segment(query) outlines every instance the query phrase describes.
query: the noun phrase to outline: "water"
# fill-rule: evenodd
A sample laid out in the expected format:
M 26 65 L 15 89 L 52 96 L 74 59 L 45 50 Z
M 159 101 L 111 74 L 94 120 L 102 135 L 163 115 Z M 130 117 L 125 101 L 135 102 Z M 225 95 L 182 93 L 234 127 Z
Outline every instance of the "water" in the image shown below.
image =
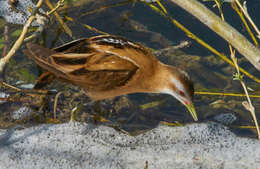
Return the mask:
M 190 75 L 194 82 L 196 91 L 205 91 L 243 93 L 240 83 L 232 80 L 232 76 L 235 70 L 226 63 L 216 56 L 214 56 L 206 49 L 202 47 L 194 41 L 189 39 L 184 33 L 173 25 L 166 19 L 156 13 L 144 4 L 140 3 L 130 4 L 126 4 L 122 6 L 106 8 L 105 10 L 94 12 L 89 12 L 99 9 L 105 5 L 114 4 L 121 1 L 114 1 L 94 1 L 90 3 L 83 1 L 72 2 L 69 8 L 64 9 L 59 12 L 61 16 L 69 16 L 75 20 L 72 22 L 66 22 L 73 34 L 73 38 L 70 38 L 66 33 L 62 32 L 60 26 L 54 18 L 51 19 L 50 29 L 46 30 L 41 38 L 46 46 L 50 48 L 78 38 L 94 36 L 96 32 L 87 29 L 81 24 L 87 24 L 101 31 L 116 35 L 122 36 L 156 50 L 157 57 L 165 63 L 170 64 L 184 68 Z M 2 88 L 1 91 L 8 93 L 16 100 L 2 103 L 0 107 L 1 115 L 0 121 L 2 125 L 0 127 L 7 128 L 17 124 L 22 124 L 27 126 L 36 125 L 42 123 L 61 123 L 69 121 L 71 112 L 73 108 L 78 107 L 75 116 L 76 120 L 89 122 L 102 123 L 133 134 L 137 134 L 155 127 L 162 121 L 166 121 L 178 125 L 193 122 L 189 114 L 183 105 L 168 95 L 146 94 L 133 94 L 97 103 L 89 103 L 89 99 L 81 90 L 76 87 L 60 82 L 47 85 L 46 89 L 55 89 L 59 91 L 63 91 L 58 100 L 56 113 L 57 119 L 53 121 L 54 104 L 55 94 L 47 96 L 45 100 L 41 100 L 40 96 L 34 97 Z M 236 116 L 235 120 L 225 124 L 233 129 L 239 135 L 243 136 L 256 137 L 253 129 L 241 129 L 241 126 L 254 126 L 250 114 L 240 103 L 246 98 L 238 97 L 195 95 L 195 105 L 201 121 L 215 120 L 215 117 L 221 114 L 230 114 Z M 172 3 L 163 1 L 163 3 L 170 14 L 198 36 L 220 51 L 228 56 L 229 52 L 227 43 L 193 17 Z M 16 86 L 34 83 L 41 70 L 19 50 L 6 68 L 4 75 L 4 81 Z M 241 32 L 248 37 L 247 33 L 239 18 L 227 3 L 222 7 L 227 21 Z M 248 1 L 248 10 L 255 23 L 260 23 L 260 19 L 257 15 L 257 10 L 260 6 L 260 1 Z M 26 106 L 33 110 L 34 114 L 19 120 L 13 118 L 13 113 L 21 108 Z M 242 56 L 238 55 L 240 65 L 251 73 L 257 76 L 258 72 Z M 159 50 L 176 45 L 185 40 L 191 41 L 190 46 L 179 50 L 171 49 L 163 52 Z M 246 84 L 255 91 L 250 94 L 259 94 L 260 90 L 259 85 L 248 78 L 244 78 Z M 15 32 L 21 28 L 20 26 L 8 25 L 12 43 L 17 37 Z M 258 119 L 260 106 L 259 98 L 251 98 L 255 107 Z M 217 9 L 212 7 L 213 3 L 209 1 L 206 5 L 217 13 Z M 4 22 L 2 18 L 0 22 L 1 27 L 0 31 L 3 36 L 3 26 Z M 0 46 L 0 54 L 4 48 Z M 3 43 L 3 37 L 0 42 Z

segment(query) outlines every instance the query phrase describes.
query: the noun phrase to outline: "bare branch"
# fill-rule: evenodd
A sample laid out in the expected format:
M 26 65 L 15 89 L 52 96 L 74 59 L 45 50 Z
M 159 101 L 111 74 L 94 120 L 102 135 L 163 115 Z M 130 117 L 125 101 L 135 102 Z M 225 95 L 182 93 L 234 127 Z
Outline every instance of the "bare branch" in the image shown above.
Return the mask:
M 231 26 L 227 23 L 223 21 L 216 15 L 202 4 L 196 0 L 171 0 L 171 1 L 184 9 L 194 16 L 227 41 L 243 55 L 244 55 L 255 68 L 260 71 L 260 50 L 247 40 L 244 36 Z

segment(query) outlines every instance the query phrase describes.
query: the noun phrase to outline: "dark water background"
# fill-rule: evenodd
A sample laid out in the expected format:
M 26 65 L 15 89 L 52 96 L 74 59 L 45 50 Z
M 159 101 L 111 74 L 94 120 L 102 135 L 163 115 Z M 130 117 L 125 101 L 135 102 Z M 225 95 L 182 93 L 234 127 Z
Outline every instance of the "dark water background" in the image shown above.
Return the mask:
M 194 82 L 196 91 L 208 91 L 221 92 L 244 93 L 239 81 L 233 81 L 232 76 L 235 70 L 217 56 L 212 55 L 212 53 L 187 37 L 183 32 L 166 19 L 155 12 L 149 7 L 142 3 L 130 3 L 124 6 L 114 7 L 90 14 L 85 14 L 89 12 L 111 4 L 122 2 L 117 0 L 99 1 L 71 1 L 69 8 L 61 10 L 59 13 L 62 17 L 66 15 L 74 19 L 74 22 L 66 22 L 73 34 L 73 39 L 64 33 L 53 16 L 51 19 L 51 23 L 49 27 L 38 40 L 38 42 L 44 42 L 43 45 L 51 48 L 78 38 L 94 36 L 98 34 L 85 28 L 80 24 L 87 24 L 102 31 L 112 34 L 125 37 L 129 39 L 140 43 L 154 50 L 158 58 L 164 62 L 173 65 L 184 68 L 190 75 Z M 7 102 L 0 105 L 1 116 L 0 120 L 2 128 L 10 127 L 17 124 L 21 124 L 25 126 L 36 125 L 43 123 L 60 123 L 69 121 L 71 110 L 77 105 L 78 109 L 75 120 L 99 123 L 112 126 L 122 131 L 130 132 L 130 134 L 137 134 L 146 130 L 156 127 L 161 121 L 165 121 L 173 123 L 178 122 L 184 124 L 193 122 L 189 114 L 181 104 L 170 96 L 166 95 L 148 94 L 133 94 L 97 103 L 89 103 L 89 99 L 76 87 L 64 83 L 56 82 L 46 87 L 46 89 L 55 89 L 63 92 L 59 99 L 57 107 L 57 120 L 53 122 L 53 104 L 55 95 L 48 96 L 44 105 L 40 104 L 34 103 L 37 99 L 29 102 Z M 195 104 L 200 121 L 198 122 L 213 120 L 217 116 L 221 114 L 226 114 L 236 117 L 234 122 L 227 125 L 239 135 L 243 136 L 256 137 L 255 131 L 250 129 L 241 129 L 240 126 L 254 126 L 249 112 L 242 107 L 241 103 L 246 98 L 238 97 L 208 96 L 200 95 L 195 95 Z M 188 29 L 222 53 L 229 55 L 228 44 L 221 38 L 201 23 L 194 17 L 175 5 L 169 1 L 162 1 L 168 12 Z M 17 81 L 22 81 L 26 84 L 30 83 L 34 83 L 41 70 L 19 50 L 7 67 L 3 76 L 4 80 L 10 84 L 17 86 Z M 231 8 L 229 3 L 223 3 L 223 10 L 226 21 L 233 26 L 248 38 L 249 37 L 237 14 Z M 254 0 L 249 0 L 247 3 L 249 13 L 259 28 L 260 18 L 259 13 L 260 5 L 260 1 Z M 25 119 L 19 120 L 14 120 L 11 113 L 26 105 L 31 108 L 34 113 Z M 239 65 L 260 79 L 259 72 L 238 53 Z M 170 50 L 164 53 L 159 50 L 164 49 L 176 45 L 185 40 L 191 41 L 191 45 L 180 50 Z M 249 94 L 260 94 L 260 85 L 246 77 L 244 79 L 247 85 L 255 91 Z M 259 111 L 260 107 L 260 98 L 252 98 L 258 119 L 260 115 Z M 5 89 L 1 89 L 17 97 L 27 98 L 27 94 L 18 94 Z M 216 13 L 218 13 L 217 8 L 213 8 L 213 2 L 203 2 L 206 6 Z M 14 32 L 22 28 L 19 26 L 9 25 L 9 32 Z M 3 36 L 3 25 L 0 32 Z M 12 42 L 17 36 L 12 36 Z M 2 25 L 4 21 L 1 19 Z

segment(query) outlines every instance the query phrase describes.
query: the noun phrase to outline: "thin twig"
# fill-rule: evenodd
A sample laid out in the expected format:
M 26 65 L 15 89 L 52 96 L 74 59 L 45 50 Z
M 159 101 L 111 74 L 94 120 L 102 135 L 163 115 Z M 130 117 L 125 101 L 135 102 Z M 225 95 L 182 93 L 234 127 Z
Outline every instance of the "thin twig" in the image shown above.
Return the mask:
M 54 104 L 54 120 L 56 120 L 56 116 L 57 104 L 59 96 L 63 93 L 61 92 L 60 92 L 56 94 Z
M 56 12 L 57 9 L 63 6 L 64 0 L 59 0 L 57 3 L 56 7 L 53 8 L 53 7 L 49 0 L 47 0 L 46 3 L 51 5 L 47 5 L 51 8 L 51 11 L 47 12 L 46 16 L 47 15 L 50 15 L 55 12 Z
M 77 21 L 70 17 L 66 16 L 63 17 L 68 21 L 77 23 L 90 30 L 91 31 L 95 32 L 96 33 L 107 35 L 108 35 L 108 33 L 101 31 L 96 28 L 86 24 L 83 24 Z
M 238 93 L 229 93 L 215 92 L 207 92 L 199 91 L 195 91 L 194 94 L 197 95 L 208 95 L 223 96 L 227 96 L 242 97 L 247 96 L 246 94 Z M 256 98 L 260 98 L 260 95 L 249 95 L 249 97 Z
M 2 57 L 6 56 L 8 48 L 9 42 L 8 30 L 8 26 L 9 25 L 5 24 L 4 29 L 4 44 L 3 53 Z
M 28 37 L 24 39 L 24 42 L 26 42 L 30 41 L 35 38 L 39 36 L 43 31 L 47 25 L 48 21 L 49 21 L 47 17 L 45 16 L 40 15 L 36 14 L 37 21 L 38 25 L 39 25 L 37 29 L 33 34 Z
M 72 37 L 72 31 L 70 29 L 62 19 L 57 12 L 56 12 L 58 8 L 59 8 L 63 5 L 64 1 L 65 0 L 59 0 L 57 3 L 56 7 L 53 7 L 53 6 L 49 0 L 45 0 L 46 5 L 52 10 L 49 12 L 47 12 L 47 15 L 49 15 L 53 13 L 54 13 L 55 16 L 58 21 L 61 25 L 62 27 L 69 36 Z
M 73 108 L 71 112 L 70 122 L 74 122 L 76 117 L 76 113 L 78 108 L 77 106 Z
M 238 0 L 235 0 L 235 1 L 242 11 L 248 20 L 250 22 L 252 26 L 255 30 L 258 35 L 257 36 L 260 40 L 260 31 L 259 30 L 249 15 L 246 9 L 243 7 L 242 6 Z M 244 7 L 246 5 L 246 1 L 245 0 Z
M 189 38 L 194 39 L 198 43 L 209 50 L 210 51 L 218 56 L 223 60 L 232 66 L 235 67 L 234 63 L 226 56 L 220 52 L 218 51 L 214 48 L 204 41 L 202 40 L 190 31 L 179 22 L 177 20 L 170 16 L 164 13 L 160 9 L 153 5 L 149 3 L 147 3 L 143 2 L 148 5 L 154 10 L 160 14 L 167 18 L 176 26 L 184 32 L 186 33 Z M 241 72 L 248 77 L 253 80 L 257 82 L 258 83 L 260 83 L 260 79 L 259 79 L 253 75 L 249 73 L 244 69 L 240 67 L 239 68 L 240 72 Z
M 81 13 L 80 16 L 81 17 L 88 15 L 89 15 L 101 12 L 107 9 L 114 7 L 124 6 L 128 4 L 133 3 L 132 1 L 128 0 L 120 2 L 113 3 L 115 4 L 106 5 L 96 9 L 86 12 Z
M 250 111 L 252 117 L 255 124 L 258 136 L 259 141 L 260 139 L 260 134 L 258 122 L 255 114 L 255 110 L 254 106 L 253 106 L 247 90 L 247 88 L 243 80 L 241 79 L 243 78 L 239 78 L 241 84 L 246 95 L 248 105 L 247 110 Z M 238 76 L 239 77 L 241 76 L 238 68 L 237 59 L 235 57 L 235 52 L 234 49 L 231 53 L 231 57 L 233 61 L 236 66 L 236 68 Z
M 11 85 L 7 83 L 0 80 L 0 86 L 4 86 L 11 89 L 15 90 L 15 94 L 16 92 L 20 92 L 26 94 L 30 94 L 28 95 L 32 94 L 43 95 L 48 95 L 48 94 L 50 95 L 58 93 L 56 92 L 48 91 L 44 90 L 34 89 L 21 89 Z
M 252 115 L 257 131 L 259 141 L 260 139 L 260 133 L 259 129 L 258 122 L 255 115 L 255 109 L 252 104 L 245 84 L 240 73 L 239 68 L 237 61 L 237 58 L 235 56 L 235 49 L 234 51 L 230 43 L 228 43 L 228 44 L 230 51 L 230 56 L 235 66 L 237 72 L 236 77 L 237 75 L 236 79 L 239 80 L 242 86 L 248 101 L 247 104 L 245 104 L 243 101 L 242 104 L 245 105 L 247 105 L 247 110 L 251 112 L 251 117 Z M 215 1 L 215 2 L 219 10 L 221 17 L 222 20 L 225 21 L 224 15 L 221 8 L 221 4 L 216 0 Z
M 258 43 L 254 35 L 246 21 L 246 20 L 242 12 L 241 13 L 241 9 L 238 8 L 236 3 L 234 2 L 231 3 L 232 8 L 236 11 L 245 27 L 251 38 L 256 46 L 258 46 Z
M 52 4 L 47 0 L 45 0 L 45 2 L 51 9 L 52 10 L 45 15 L 37 15 L 37 22 L 39 25 L 38 29 L 30 36 L 24 39 L 24 42 L 27 42 L 37 37 L 42 33 L 46 26 L 49 20 L 48 16 L 49 16 L 54 13 L 57 18 L 58 21 L 62 23 L 61 24 L 65 31 L 66 32 L 70 35 L 68 36 L 72 36 L 72 32 L 71 31 L 68 27 L 59 16 L 56 11 L 61 7 L 63 6 L 64 0 L 60 0 L 58 1 L 56 6 L 53 8 Z
M 227 23 L 223 21 L 211 11 L 197 0 L 170 0 L 174 3 L 181 7 L 194 16 L 206 25 L 220 36 L 230 43 L 231 43 L 234 48 L 247 58 L 252 65 L 254 65 L 255 68 L 260 71 L 260 50 L 246 39 L 243 35 Z
M 16 91 L 21 91 L 23 90 L 16 87 L 2 81 L 0 81 L 0 85 L 2 85 L 12 89 Z
M 34 13 L 32 13 L 32 14 L 27 21 L 23 28 L 22 32 L 20 36 L 12 47 L 11 49 L 5 57 L 0 59 L 0 73 L 2 73 L 3 69 L 6 64 L 16 52 L 20 47 L 22 44 L 26 34 L 31 24 L 36 17 L 36 14 L 38 10 L 43 2 L 43 0 L 39 0 L 35 8 Z
M 1 98 L 0 96 L 0 102 L 10 102 L 25 103 L 31 103 L 31 100 L 27 99 L 15 98 L 9 98 L 11 97 L 5 98 Z

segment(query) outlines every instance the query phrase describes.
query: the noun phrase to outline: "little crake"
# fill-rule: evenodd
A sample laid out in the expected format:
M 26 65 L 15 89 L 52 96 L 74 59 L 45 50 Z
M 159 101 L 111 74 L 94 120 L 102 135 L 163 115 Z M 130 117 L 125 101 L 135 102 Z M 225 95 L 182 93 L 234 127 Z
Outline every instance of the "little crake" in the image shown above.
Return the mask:
M 157 60 L 150 50 L 137 43 L 127 40 L 123 38 L 109 35 L 102 35 L 89 38 L 76 40 L 54 49 L 48 49 L 36 44 L 28 43 L 27 48 L 24 53 L 35 61 L 40 66 L 55 76 L 55 78 L 68 82 L 81 87 L 85 90 L 86 94 L 94 100 L 100 100 L 131 93 L 163 93 L 170 94 L 186 106 L 195 121 L 198 120 L 196 112 L 193 103 L 193 99 L 194 91 L 193 84 L 187 73 L 182 70 L 172 66 L 164 64 Z

